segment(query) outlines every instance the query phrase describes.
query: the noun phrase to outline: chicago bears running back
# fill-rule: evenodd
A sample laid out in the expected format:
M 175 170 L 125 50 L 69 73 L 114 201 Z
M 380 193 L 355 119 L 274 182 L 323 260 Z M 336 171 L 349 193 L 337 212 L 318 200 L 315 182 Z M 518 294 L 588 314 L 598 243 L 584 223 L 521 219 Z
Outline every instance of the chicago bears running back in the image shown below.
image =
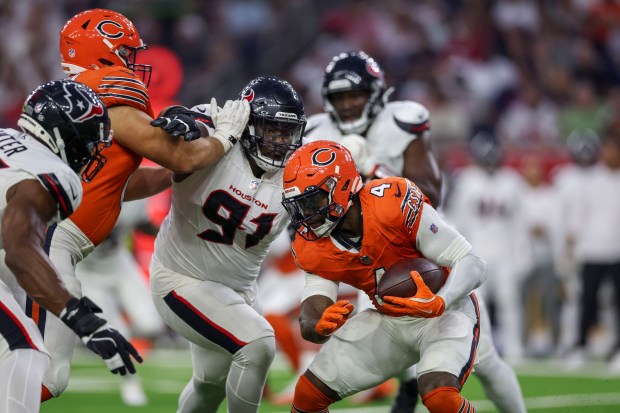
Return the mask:
M 480 327 L 477 301 L 472 291 L 484 281 L 486 274 L 485 265 L 465 239 L 442 219 L 416 185 L 407 179 L 392 177 L 371 181 L 364 185 L 349 151 L 339 144 L 329 141 L 316 141 L 305 145 L 292 156 L 285 167 L 283 203 L 297 232 L 293 245 L 293 254 L 298 265 L 308 273 L 301 306 L 300 326 L 303 337 L 315 343 L 325 343 L 306 372 L 298 381 L 292 408 L 293 412 L 324 412 L 335 401 L 374 386 L 400 373 L 409 366 L 418 363 L 420 390 L 424 403 L 431 412 L 450 412 L 473 411 L 473 406 L 458 393 L 474 365 Z M 418 288 L 415 296 L 406 298 L 375 295 L 377 282 L 387 269 L 402 258 L 425 257 L 452 270 L 444 286 L 435 294 L 428 289 L 417 272 L 412 271 L 411 275 Z M 348 319 L 354 307 L 346 301 L 335 301 L 338 284 L 342 282 L 362 290 L 374 301 L 376 309 L 368 309 Z

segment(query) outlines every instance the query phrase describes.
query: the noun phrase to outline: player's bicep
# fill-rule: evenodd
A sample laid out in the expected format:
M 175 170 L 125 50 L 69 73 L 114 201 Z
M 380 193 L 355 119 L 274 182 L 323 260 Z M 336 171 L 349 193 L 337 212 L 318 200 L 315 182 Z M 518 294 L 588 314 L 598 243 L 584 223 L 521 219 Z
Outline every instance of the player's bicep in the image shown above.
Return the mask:
M 13 248 L 24 242 L 33 243 L 38 243 L 42 238 L 47 222 L 53 219 L 57 212 L 57 205 L 51 194 L 45 190 L 41 184 L 35 180 L 26 180 L 19 183 L 10 199 L 4 212 L 2 223 L 2 232 L 5 248 L 8 252 Z
M 416 248 L 427 258 L 441 266 L 452 267 L 472 249 L 471 245 L 456 229 L 446 222 L 432 206 L 426 204 L 422 210 L 419 227 L 416 236 Z

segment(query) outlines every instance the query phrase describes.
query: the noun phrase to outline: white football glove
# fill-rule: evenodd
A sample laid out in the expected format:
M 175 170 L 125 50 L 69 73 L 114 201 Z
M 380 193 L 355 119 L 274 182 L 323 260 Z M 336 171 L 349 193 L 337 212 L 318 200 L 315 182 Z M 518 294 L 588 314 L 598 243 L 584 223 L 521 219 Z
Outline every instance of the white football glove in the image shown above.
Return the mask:
M 249 102 L 246 100 L 227 100 L 222 109 L 218 109 L 216 99 L 212 98 L 210 105 L 212 119 L 214 124 L 215 130 L 211 136 L 219 140 L 224 147 L 225 153 L 234 146 L 241 136 L 247 124 L 249 118 L 250 110 Z
M 375 169 L 376 165 L 370 150 L 367 139 L 357 134 L 348 134 L 343 137 L 343 140 L 339 143 L 349 150 L 360 174 L 366 177 Z

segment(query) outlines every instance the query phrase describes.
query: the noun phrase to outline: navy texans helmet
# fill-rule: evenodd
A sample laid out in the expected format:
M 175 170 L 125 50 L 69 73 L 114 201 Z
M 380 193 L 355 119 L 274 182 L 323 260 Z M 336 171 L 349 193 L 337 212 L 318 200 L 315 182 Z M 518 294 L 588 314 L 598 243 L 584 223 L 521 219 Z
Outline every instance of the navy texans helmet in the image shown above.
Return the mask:
M 110 121 L 106 107 L 94 91 L 86 85 L 70 80 L 48 82 L 38 87 L 28 96 L 23 106 L 21 115 L 18 121 L 18 125 L 24 131 L 45 145 L 54 153 L 60 157 L 68 166 L 78 174 L 82 171 L 82 179 L 87 182 L 93 179 L 106 162 L 106 158 L 100 153 L 101 149 L 111 145 L 112 133 L 110 127 Z
M 284 167 L 287 160 L 294 151 L 301 146 L 301 142 L 306 123 L 302 99 L 289 83 L 277 77 L 259 77 L 246 84 L 239 97 L 248 101 L 250 106 L 250 113 L 248 126 L 241 137 L 241 143 L 246 152 L 264 172 L 272 172 Z
M 337 124 L 338 128 L 345 134 L 352 133 L 363 134 L 377 114 L 384 108 L 387 98 L 386 87 L 383 71 L 377 62 L 363 51 L 343 52 L 333 58 L 326 68 L 323 81 L 322 92 L 324 100 L 324 109 Z M 369 96 L 362 113 L 358 119 L 347 122 L 343 122 L 331 101 L 333 94 L 337 93 L 358 90 L 369 91 Z
M 587 166 L 596 163 L 599 157 L 600 149 L 600 139 L 597 133 L 589 128 L 584 130 L 577 130 L 570 133 L 566 140 L 566 145 L 572 160 L 577 164 Z
M 503 150 L 499 141 L 494 135 L 486 131 L 480 131 L 471 138 L 469 145 L 469 151 L 472 158 L 477 164 L 489 170 L 495 170 L 500 165 L 503 160 Z

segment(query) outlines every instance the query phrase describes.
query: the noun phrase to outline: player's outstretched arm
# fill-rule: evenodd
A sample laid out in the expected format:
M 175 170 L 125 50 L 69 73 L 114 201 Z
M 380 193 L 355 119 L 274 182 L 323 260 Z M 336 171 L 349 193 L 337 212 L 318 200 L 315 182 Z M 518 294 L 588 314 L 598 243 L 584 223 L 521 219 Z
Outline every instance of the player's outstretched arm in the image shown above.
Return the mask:
M 157 194 L 170 187 L 172 183 L 172 171 L 162 167 L 140 167 L 131 175 L 124 192 L 123 202 L 131 201 L 146 198 Z
M 121 145 L 146 158 L 178 174 L 186 174 L 211 165 L 218 161 L 234 144 L 240 137 L 247 123 L 249 116 L 249 105 L 246 100 L 240 101 L 227 101 L 223 108 L 216 111 L 212 116 L 215 126 L 215 132 L 210 136 L 188 142 L 182 139 L 173 137 L 162 128 L 151 126 L 152 119 L 145 113 L 135 108 L 128 106 L 116 106 L 109 109 L 109 113 L 115 138 Z
M 57 211 L 56 203 L 51 196 L 37 180 L 26 180 L 20 182 L 9 189 L 7 196 L 8 201 L 2 220 L 2 236 L 4 244 L 6 264 L 13 274 L 20 285 L 32 299 L 52 313 L 58 316 L 72 296 L 66 289 L 63 284 L 42 247 L 44 239 L 46 225 L 55 215 Z
M 93 313 L 102 311 L 87 298 L 78 299 L 70 294 L 59 277 L 42 247 L 46 224 L 57 212 L 56 202 L 37 180 L 25 180 L 10 188 L 7 197 L 8 201 L 2 220 L 2 234 L 6 256 L 5 261 L 21 286 L 34 301 L 57 316 L 75 332 L 91 350 L 102 357 L 111 371 L 122 375 L 136 372 L 130 356 L 142 363 L 142 358 L 131 344 L 115 330 L 109 327 L 106 321 L 98 317 Z

